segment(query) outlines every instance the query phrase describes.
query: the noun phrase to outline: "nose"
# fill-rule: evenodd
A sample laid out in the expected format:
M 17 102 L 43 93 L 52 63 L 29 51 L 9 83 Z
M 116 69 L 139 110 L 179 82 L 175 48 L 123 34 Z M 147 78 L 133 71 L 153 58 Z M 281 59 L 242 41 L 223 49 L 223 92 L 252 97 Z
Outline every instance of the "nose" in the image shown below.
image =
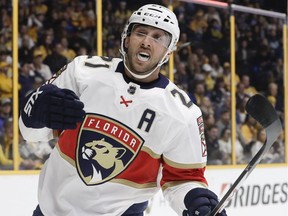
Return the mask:
M 142 47 L 146 48 L 144 47 L 150 47 L 151 45 L 151 41 L 152 39 L 147 35 L 143 37 L 142 43 Z

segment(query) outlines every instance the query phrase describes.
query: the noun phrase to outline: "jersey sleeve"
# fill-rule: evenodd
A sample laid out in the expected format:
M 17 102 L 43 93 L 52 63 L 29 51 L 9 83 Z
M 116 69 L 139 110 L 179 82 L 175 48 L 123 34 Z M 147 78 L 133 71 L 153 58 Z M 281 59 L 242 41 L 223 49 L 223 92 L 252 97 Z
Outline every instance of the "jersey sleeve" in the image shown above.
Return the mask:
M 49 141 L 49 140 L 53 139 L 53 130 L 50 129 L 45 127 L 45 128 L 36 129 L 32 128 L 27 128 L 24 124 L 22 119 L 20 115 L 19 120 L 19 130 L 20 130 L 24 140 L 31 142 L 45 141 Z
M 162 157 L 163 163 L 162 178 L 160 183 L 162 188 L 165 199 L 169 201 L 172 208 L 180 215 L 185 208 L 184 203 L 184 196 L 192 189 L 198 187 L 207 187 L 207 182 L 204 174 L 206 166 L 207 154 L 206 144 L 204 134 L 204 125 L 201 110 L 194 104 L 190 109 L 190 111 L 187 115 L 187 121 L 184 121 L 178 129 L 174 138 L 169 145 L 170 147 L 164 152 Z
M 73 61 L 66 65 L 61 68 L 57 73 L 53 75 L 51 79 L 46 82 L 49 83 L 56 85 L 60 88 L 64 88 L 69 89 L 73 91 L 79 96 L 79 92 L 76 81 L 78 76 L 75 70 L 77 66 L 77 64 L 81 64 L 81 60 L 86 57 L 82 56 L 80 57 L 76 57 Z M 37 129 L 31 128 L 27 128 L 24 124 L 22 119 L 20 115 L 19 122 L 19 128 L 24 139 L 28 141 L 34 142 L 41 141 L 48 141 L 54 138 L 54 134 L 52 129 L 46 128 L 47 127 Z

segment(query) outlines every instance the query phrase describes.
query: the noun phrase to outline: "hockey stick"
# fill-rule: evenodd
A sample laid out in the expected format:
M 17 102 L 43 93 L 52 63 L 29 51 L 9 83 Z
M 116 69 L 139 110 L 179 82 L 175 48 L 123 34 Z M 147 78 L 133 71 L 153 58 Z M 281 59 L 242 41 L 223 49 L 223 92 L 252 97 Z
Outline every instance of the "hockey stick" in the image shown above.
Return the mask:
M 215 216 L 219 212 L 221 212 L 232 198 L 244 181 L 250 174 L 263 157 L 269 150 L 275 141 L 278 137 L 282 130 L 282 125 L 280 120 L 274 108 L 267 99 L 263 96 L 256 94 L 249 99 L 246 105 L 246 109 L 247 113 L 251 116 L 258 122 L 259 122 L 266 132 L 266 140 L 261 148 L 251 160 L 243 171 L 227 192 L 212 211 L 205 216 Z

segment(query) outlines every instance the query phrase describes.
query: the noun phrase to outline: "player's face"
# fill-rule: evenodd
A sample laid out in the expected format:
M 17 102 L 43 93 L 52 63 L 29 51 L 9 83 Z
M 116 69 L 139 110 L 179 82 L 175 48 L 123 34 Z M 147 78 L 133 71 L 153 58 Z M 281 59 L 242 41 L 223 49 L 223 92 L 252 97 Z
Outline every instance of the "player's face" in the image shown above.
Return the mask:
M 134 25 L 130 36 L 126 38 L 125 43 L 126 48 L 128 49 L 127 54 L 127 62 L 128 66 L 134 73 L 139 74 L 144 74 L 154 68 L 162 59 L 167 51 L 167 47 L 169 46 L 170 41 L 170 37 L 168 33 L 160 29 L 149 26 L 143 25 Z M 156 70 L 159 71 L 160 69 Z

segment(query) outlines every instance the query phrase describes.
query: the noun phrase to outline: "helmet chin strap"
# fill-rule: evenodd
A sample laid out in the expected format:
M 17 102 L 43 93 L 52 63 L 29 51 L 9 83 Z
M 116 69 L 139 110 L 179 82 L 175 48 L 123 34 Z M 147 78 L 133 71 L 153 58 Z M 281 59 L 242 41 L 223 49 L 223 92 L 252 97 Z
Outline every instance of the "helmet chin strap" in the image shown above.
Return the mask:
M 122 52 L 120 48 L 120 53 L 122 54 L 123 58 L 123 62 L 125 67 L 130 74 L 135 78 L 141 80 L 146 78 L 153 74 L 157 68 L 163 65 L 164 63 L 168 61 L 168 58 L 166 59 L 168 52 L 168 50 L 162 59 L 151 71 L 146 74 L 137 74 L 131 71 L 128 67 L 126 63 L 126 56 L 127 56 L 126 52 Z

